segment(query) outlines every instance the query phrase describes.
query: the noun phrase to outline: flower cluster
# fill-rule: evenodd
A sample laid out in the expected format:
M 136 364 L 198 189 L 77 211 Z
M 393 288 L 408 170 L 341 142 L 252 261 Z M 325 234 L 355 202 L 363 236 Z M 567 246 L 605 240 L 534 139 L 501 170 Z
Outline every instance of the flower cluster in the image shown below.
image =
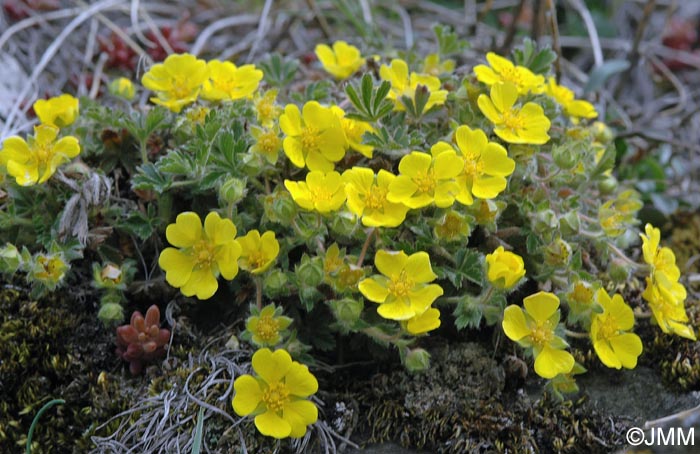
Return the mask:
M 375 256 L 375 266 L 381 274 L 372 276 L 359 282 L 359 290 L 369 300 L 379 304 L 377 311 L 379 315 L 386 319 L 404 322 L 405 328 L 410 334 L 418 335 L 440 327 L 439 310 L 430 306 L 443 293 L 443 289 L 437 284 L 430 284 L 438 277 L 433 272 L 428 254 L 424 252 L 418 252 L 408 256 L 404 251 L 392 251 L 378 250 Z
M 164 106 L 177 114 L 184 107 L 195 102 L 200 96 L 206 100 L 215 102 L 236 100 L 252 96 L 264 74 L 253 65 L 245 65 L 238 67 L 231 62 L 215 60 L 207 62 L 187 53 L 170 55 L 161 63 L 154 64 L 143 76 L 141 81 L 144 87 L 156 93 L 156 97 L 150 98 L 151 102 Z
M 254 416 L 255 425 L 261 434 L 279 439 L 288 437 L 299 438 L 306 434 L 307 426 L 316 422 L 318 417 L 318 410 L 315 404 L 307 399 L 318 391 L 318 382 L 305 366 L 293 360 L 287 351 L 279 349 L 273 352 L 266 347 L 255 352 L 252 358 L 252 367 L 257 376 L 243 375 L 234 380 L 235 395 L 232 401 L 234 411 L 241 416 Z
M 199 299 L 209 299 L 218 289 L 217 279 L 219 275 L 230 281 L 238 274 L 240 261 L 240 267 L 254 274 L 260 274 L 269 268 L 279 254 L 279 245 L 273 232 L 266 232 L 261 236 L 257 230 L 253 230 L 243 237 L 236 239 L 237 231 L 236 227 L 230 219 L 222 219 L 218 213 L 210 212 L 206 217 L 203 225 L 199 216 L 193 212 L 186 212 L 178 215 L 174 224 L 170 224 L 166 230 L 166 238 L 173 247 L 166 248 L 161 252 L 158 263 L 166 273 L 166 281 L 174 287 L 179 288 L 185 296 L 195 296 Z
M 33 108 L 41 123 L 34 127 L 34 136 L 28 136 L 26 140 L 18 136 L 6 138 L 0 150 L 0 168 L 4 168 L 16 181 L 20 186 L 28 186 L 44 183 L 55 173 L 59 166 L 69 161 L 80 153 L 80 146 L 77 138 L 70 135 L 59 138 L 60 128 L 64 128 L 72 124 L 76 119 L 79 113 L 79 101 L 70 95 L 65 94 L 46 100 L 39 100 L 35 102 Z
M 688 324 L 688 317 L 685 310 L 684 302 L 687 295 L 685 287 L 679 282 L 680 272 L 675 262 L 675 256 L 672 250 L 666 247 L 660 247 L 660 230 L 647 223 L 645 227 L 645 234 L 640 234 L 643 243 L 642 248 L 644 260 L 649 266 L 650 273 L 646 280 L 646 288 L 642 295 L 644 299 L 648 302 L 655 320 L 664 333 L 672 333 L 691 340 L 696 340 L 696 335 L 694 331 Z

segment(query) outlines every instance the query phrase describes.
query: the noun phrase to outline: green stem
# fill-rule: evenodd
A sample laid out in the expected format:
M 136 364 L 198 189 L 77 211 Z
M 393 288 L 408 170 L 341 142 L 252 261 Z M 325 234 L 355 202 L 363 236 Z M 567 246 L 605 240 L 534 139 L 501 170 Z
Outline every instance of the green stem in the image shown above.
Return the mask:
M 359 257 L 357 263 L 357 267 L 361 267 L 365 257 L 371 240 L 374 235 L 375 231 L 377 230 L 376 228 L 372 228 L 368 234 L 366 239 L 364 243 Z
M 589 334 L 587 333 L 576 332 L 566 329 L 564 331 L 566 335 L 573 338 L 584 339 L 589 338 Z
M 262 278 L 257 275 L 253 277 L 256 285 L 256 305 L 259 310 L 263 309 L 262 308 L 262 301 L 263 285 Z
M 55 399 L 45 403 L 42 407 L 37 413 L 34 418 L 32 422 L 28 433 L 26 447 L 26 454 L 31 454 L 31 443 L 33 436 L 34 431 L 41 415 L 53 406 L 59 404 L 65 404 L 65 400 L 61 399 Z
M 147 138 L 140 142 L 140 152 L 142 163 L 145 164 L 149 162 L 147 144 Z

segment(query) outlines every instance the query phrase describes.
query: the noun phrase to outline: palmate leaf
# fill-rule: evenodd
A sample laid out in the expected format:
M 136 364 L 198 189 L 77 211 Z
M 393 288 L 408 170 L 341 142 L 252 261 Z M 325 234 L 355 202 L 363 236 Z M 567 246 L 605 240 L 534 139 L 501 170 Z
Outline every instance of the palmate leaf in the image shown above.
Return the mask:
M 391 87 L 390 83 L 386 81 L 382 81 L 376 88 L 371 74 L 364 74 L 360 82 L 359 86 L 351 83 L 345 87 L 345 91 L 351 103 L 359 113 L 348 113 L 347 118 L 372 122 L 376 122 L 393 110 L 393 106 L 392 102 L 386 99 Z

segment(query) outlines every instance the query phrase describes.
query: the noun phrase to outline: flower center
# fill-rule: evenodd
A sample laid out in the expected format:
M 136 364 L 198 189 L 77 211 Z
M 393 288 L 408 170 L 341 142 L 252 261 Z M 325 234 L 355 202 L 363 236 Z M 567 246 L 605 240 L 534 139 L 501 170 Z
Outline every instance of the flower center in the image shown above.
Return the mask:
M 598 339 L 609 339 L 613 337 L 617 334 L 618 328 L 618 324 L 614 317 L 607 315 L 605 319 L 600 322 L 600 327 L 598 333 Z
M 387 288 L 391 294 L 398 298 L 407 296 L 414 286 L 414 282 L 410 279 L 405 271 L 401 271 L 401 272 L 397 278 L 392 280 L 389 283 Z
M 388 189 L 384 188 L 374 185 L 370 190 L 366 197 L 365 204 L 366 208 L 373 209 L 382 209 L 386 200 Z
M 305 151 L 317 150 L 319 147 L 319 138 L 320 132 L 317 127 L 311 126 L 307 126 L 302 130 L 301 139 L 302 146 Z
M 416 176 L 412 178 L 413 182 L 418 186 L 418 192 L 423 193 L 430 193 L 435 189 L 436 185 L 436 180 L 434 172 L 435 170 L 431 169 L 425 173 L 421 173 Z
M 524 125 L 524 120 L 522 116 L 520 116 L 520 109 L 512 108 L 503 112 L 503 123 L 508 129 L 512 130 L 516 130 L 523 129 Z
M 571 294 L 571 298 L 575 301 L 581 304 L 589 304 L 592 300 L 593 293 L 591 289 L 588 288 L 584 285 L 580 283 L 576 283 Z
M 516 68 L 504 68 L 501 73 L 501 76 L 504 81 L 511 82 L 519 87 L 522 82 L 522 78 Z
M 533 344 L 538 347 L 542 348 L 550 342 L 553 336 L 553 333 L 548 320 L 542 324 L 538 324 L 531 332 L 531 339 Z
M 279 138 L 274 131 L 268 131 L 260 136 L 258 140 L 258 145 L 264 152 L 269 153 L 273 153 L 277 151 L 279 147 Z
M 190 90 L 185 79 L 178 76 L 173 82 L 171 90 L 170 89 L 171 94 L 171 98 L 178 99 L 182 99 L 187 98 L 190 94 Z
M 270 385 L 263 393 L 262 399 L 269 411 L 277 412 L 282 411 L 285 405 L 289 400 L 289 391 L 285 383 L 276 383 Z
M 192 255 L 195 261 L 195 268 L 209 268 L 215 259 L 215 246 L 206 240 L 201 238 L 193 247 Z
M 312 196 L 312 200 L 315 202 L 322 202 L 320 201 L 327 202 L 332 199 L 332 194 L 327 188 L 323 187 L 315 187 L 313 188 L 308 188 Z
M 262 250 L 258 250 L 256 251 L 252 251 L 248 256 L 248 261 L 252 269 L 256 269 L 262 267 L 267 262 L 267 258 Z
M 277 337 L 279 330 L 279 322 L 272 317 L 268 315 L 263 315 L 259 318 L 256 330 L 257 334 L 264 342 L 271 343 Z
M 467 176 L 474 177 L 483 174 L 484 163 L 480 159 L 480 154 L 474 153 L 470 153 L 464 156 L 464 172 Z

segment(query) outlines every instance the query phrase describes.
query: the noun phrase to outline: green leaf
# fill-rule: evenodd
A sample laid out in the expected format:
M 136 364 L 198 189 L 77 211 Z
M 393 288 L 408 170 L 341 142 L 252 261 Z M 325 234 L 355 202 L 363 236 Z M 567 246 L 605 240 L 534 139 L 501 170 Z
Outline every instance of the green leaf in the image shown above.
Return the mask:
M 605 62 L 600 66 L 593 69 L 591 73 L 587 84 L 584 89 L 584 95 L 599 89 L 605 84 L 607 80 L 616 74 L 627 70 L 630 66 L 629 61 L 622 59 L 613 59 Z
M 482 285 L 483 281 L 483 267 L 480 253 L 472 249 L 463 249 L 455 253 L 456 271 L 469 281 L 478 285 Z
M 455 325 L 458 330 L 461 330 L 468 327 L 471 328 L 478 328 L 481 322 L 483 315 L 483 313 L 478 303 L 474 297 L 467 296 L 458 303 L 453 313 L 455 317 Z
M 152 190 L 158 193 L 162 193 L 170 187 L 171 182 L 171 178 L 164 176 L 153 163 L 147 163 L 137 167 L 137 173 L 132 178 L 131 185 L 133 189 L 146 190 Z
M 158 170 L 165 173 L 176 175 L 190 176 L 193 172 L 195 168 L 195 164 L 191 154 L 177 150 L 172 150 L 158 160 L 157 165 Z
M 461 52 L 470 47 L 469 43 L 467 41 L 458 39 L 458 36 L 450 27 L 438 24 L 433 27 L 433 31 L 437 39 L 439 48 L 439 54 L 443 56 Z
M 116 227 L 126 232 L 127 233 L 137 237 L 142 240 L 148 239 L 154 233 L 154 227 L 153 223 L 157 221 L 148 218 L 144 214 L 137 210 L 131 210 L 129 214 L 128 218 L 120 222 L 116 222 Z
M 260 63 L 260 65 L 263 70 L 265 80 L 271 85 L 277 87 L 283 87 L 289 85 L 294 78 L 299 65 L 299 62 L 295 59 L 285 59 L 279 53 L 274 53 L 265 60 Z
M 204 414 L 204 408 L 200 408 L 198 414 L 196 426 L 193 439 L 193 443 L 191 451 L 191 454 L 200 454 L 202 445 L 203 432 Z
M 539 248 L 539 240 L 538 236 L 533 233 L 529 233 L 526 238 L 526 249 L 528 253 L 532 255 L 537 253 Z
M 616 153 L 615 147 L 611 146 L 607 146 L 602 157 L 600 159 L 596 166 L 591 173 L 590 178 L 593 179 L 603 174 L 607 171 L 612 169 L 615 165 Z

